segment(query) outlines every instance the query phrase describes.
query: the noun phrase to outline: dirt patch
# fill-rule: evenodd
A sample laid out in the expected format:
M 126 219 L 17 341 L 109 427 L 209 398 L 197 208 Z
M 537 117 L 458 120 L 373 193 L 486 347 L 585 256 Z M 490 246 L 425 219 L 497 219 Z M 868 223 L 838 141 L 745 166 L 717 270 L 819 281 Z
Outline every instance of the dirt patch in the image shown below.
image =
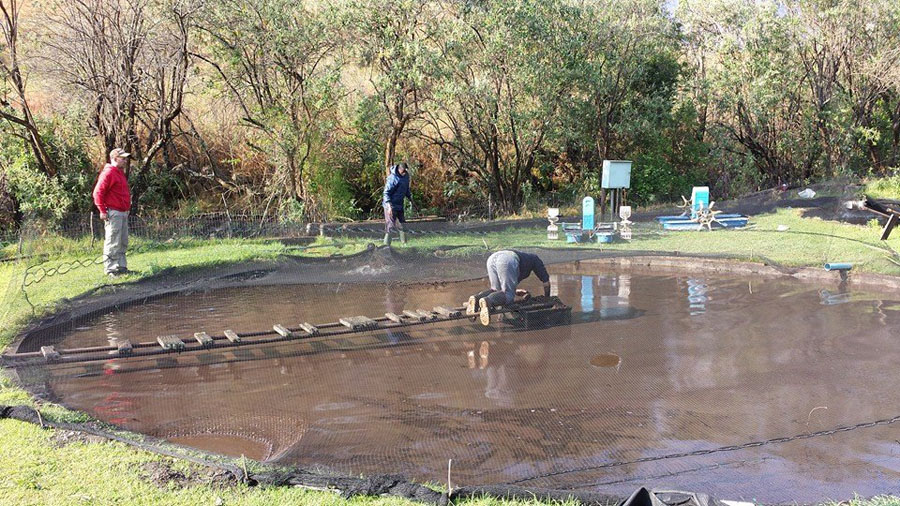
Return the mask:
M 183 472 L 172 467 L 170 462 L 150 462 L 143 465 L 141 471 L 142 478 L 161 488 L 184 488 L 197 485 L 209 485 L 217 487 L 228 487 L 236 484 L 234 478 L 224 470 L 205 467 L 198 467 L 187 472 Z
M 99 444 L 104 443 L 108 440 L 100 436 L 90 434 L 78 431 L 60 430 L 54 432 L 53 436 L 51 438 L 51 443 L 60 448 L 73 444 Z

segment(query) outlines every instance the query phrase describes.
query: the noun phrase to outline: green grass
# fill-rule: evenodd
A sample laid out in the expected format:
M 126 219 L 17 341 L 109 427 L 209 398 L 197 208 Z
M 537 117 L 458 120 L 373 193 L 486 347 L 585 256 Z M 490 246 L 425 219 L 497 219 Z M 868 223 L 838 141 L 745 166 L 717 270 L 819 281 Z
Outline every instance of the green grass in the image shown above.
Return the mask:
M 894 176 L 867 181 L 865 185 L 865 193 L 875 198 L 900 200 L 900 174 Z
M 191 463 L 164 457 L 115 442 L 77 442 L 64 445 L 54 442 L 54 431 L 42 429 L 38 426 L 11 420 L 0 420 L 0 504 L 21 505 L 78 505 L 82 504 L 125 505 L 262 505 L 285 504 L 358 506 L 378 505 L 383 506 L 417 504 L 407 500 L 389 497 L 342 499 L 338 494 L 287 487 L 249 487 L 245 485 L 226 486 L 203 484 L 180 485 L 176 483 L 158 484 L 148 479 L 150 465 L 164 465 L 185 475 L 202 475 L 202 468 Z M 489 499 L 463 501 L 471 506 L 500 506 L 524 503 Z
M 749 228 L 742 230 L 728 230 L 641 235 L 630 244 L 618 243 L 610 249 L 631 249 L 669 251 L 693 254 L 722 254 L 749 260 L 765 259 L 784 266 L 797 266 L 820 267 L 827 262 L 852 262 L 855 270 L 887 274 L 900 275 L 900 258 L 896 258 L 896 252 L 900 247 L 900 233 L 886 241 L 879 241 L 880 229 L 877 225 L 859 226 L 812 218 L 803 218 L 799 210 L 781 209 L 774 213 L 753 217 Z M 779 226 L 788 228 L 784 231 L 779 231 Z
M 442 247 L 454 246 L 458 248 L 444 252 L 447 256 L 471 254 L 476 251 L 496 250 L 500 248 L 532 246 L 543 247 L 566 247 L 639 252 L 654 251 L 701 255 L 711 254 L 725 255 L 744 260 L 768 261 L 785 266 L 821 267 L 825 262 L 851 262 L 858 271 L 900 275 L 900 258 L 895 258 L 895 251 L 900 250 L 900 233 L 895 234 L 887 241 L 879 241 L 880 229 L 878 225 L 859 226 L 812 218 L 802 218 L 800 210 L 781 209 L 774 213 L 752 217 L 748 228 L 743 230 L 723 230 L 692 232 L 665 232 L 655 223 L 642 223 L 635 227 L 633 241 L 608 244 L 567 245 L 563 240 L 548 241 L 543 231 L 510 229 L 503 232 L 486 236 L 414 236 L 407 248 L 428 251 Z M 779 225 L 788 227 L 786 231 L 778 231 Z
M 140 242 L 135 247 L 140 252 L 128 254 L 129 267 L 136 274 L 112 279 L 105 275 L 101 265 L 95 262 L 101 253 L 100 248 L 77 247 L 77 242 L 50 239 L 51 244 L 62 246 L 57 249 L 44 243 L 34 249 L 50 257 L 46 262 L 33 266 L 27 281 L 39 279 L 43 271 L 73 265 L 65 274 L 50 276 L 25 288 L 28 299 L 35 307 L 35 313 L 25 299 L 22 287 L 28 263 L 36 264 L 35 260 L 0 264 L 0 304 L 0 348 L 8 345 L 21 327 L 33 317 L 51 313 L 58 302 L 107 286 L 131 282 L 173 269 L 193 269 L 256 260 L 272 260 L 286 254 L 304 254 L 310 256 L 342 255 L 356 253 L 366 246 L 361 242 L 344 242 L 321 239 L 306 249 L 287 246 L 279 242 L 256 240 L 242 240 L 188 241 L 175 244 Z
M 830 505 L 837 506 L 837 504 L 849 504 L 849 506 L 896 506 L 900 505 L 900 497 L 884 495 L 866 499 L 858 498 L 851 500 L 847 503 L 830 503 Z
M 394 498 L 363 498 L 347 501 L 334 494 L 289 488 L 235 486 L 156 484 L 146 478 L 148 465 L 170 465 L 189 475 L 198 471 L 194 465 L 136 449 L 120 443 L 75 443 L 61 446 L 53 441 L 54 431 L 11 420 L 0 420 L 0 504 L 246 504 L 288 504 L 383 505 L 412 503 Z M 606 250 L 678 252 L 684 254 L 722 254 L 748 260 L 766 259 L 780 265 L 820 267 L 826 261 L 849 261 L 862 271 L 900 275 L 893 250 L 900 249 L 900 233 L 886 243 L 880 242 L 878 226 L 857 226 L 800 217 L 798 210 L 783 209 L 774 213 L 753 217 L 750 229 L 740 231 L 690 232 L 661 232 L 657 224 L 638 224 L 633 241 L 601 246 Z M 135 275 L 111 280 L 102 274 L 102 266 L 91 264 L 51 277 L 26 288 L 36 312 L 25 301 L 21 287 L 27 262 L 0 263 L 0 347 L 5 347 L 32 317 L 52 312 L 59 302 L 111 284 L 128 283 L 172 269 L 190 269 L 255 260 L 273 260 L 285 255 L 325 255 L 354 253 L 363 250 L 372 239 L 339 239 L 337 243 L 320 238 L 312 249 L 299 249 L 274 241 L 248 240 L 187 241 L 176 244 L 137 242 L 128 262 Z M 412 235 L 409 245 L 394 244 L 400 250 L 431 252 L 441 248 L 447 256 L 469 255 L 502 248 L 531 246 L 594 248 L 598 245 L 568 245 L 563 241 L 547 241 L 543 229 L 508 230 L 486 235 Z M 46 255 L 49 259 L 43 266 L 59 266 L 74 260 L 91 260 L 99 255 L 99 243 L 90 250 L 88 242 L 46 238 L 28 244 L 25 253 Z M 0 378 L 0 404 L 36 404 L 47 419 L 82 421 L 84 415 L 34 401 L 10 381 Z M 883 497 L 850 502 L 855 506 L 900 506 L 900 497 Z M 467 504 L 491 506 L 506 503 L 492 500 L 467 501 Z M 787 226 L 789 230 L 778 232 L 779 225 Z

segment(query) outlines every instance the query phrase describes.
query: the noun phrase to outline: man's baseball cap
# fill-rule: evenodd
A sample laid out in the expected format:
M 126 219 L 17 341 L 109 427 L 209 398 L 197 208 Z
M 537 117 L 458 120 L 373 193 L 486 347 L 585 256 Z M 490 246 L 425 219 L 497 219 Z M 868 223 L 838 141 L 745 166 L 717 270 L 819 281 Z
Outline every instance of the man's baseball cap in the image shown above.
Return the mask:
M 122 158 L 126 158 L 130 157 L 130 153 L 126 152 L 124 149 L 120 148 L 114 148 L 110 153 L 110 160 L 115 160 L 115 159 L 120 157 Z

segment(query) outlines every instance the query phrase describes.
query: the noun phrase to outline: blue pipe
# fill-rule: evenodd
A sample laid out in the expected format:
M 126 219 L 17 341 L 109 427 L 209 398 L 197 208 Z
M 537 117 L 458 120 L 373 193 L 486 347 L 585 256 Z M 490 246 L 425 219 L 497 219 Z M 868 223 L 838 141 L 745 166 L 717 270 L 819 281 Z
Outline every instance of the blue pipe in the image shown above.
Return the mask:
M 853 263 L 826 263 L 824 266 L 825 270 L 832 271 L 836 270 L 839 271 L 848 271 L 852 269 Z

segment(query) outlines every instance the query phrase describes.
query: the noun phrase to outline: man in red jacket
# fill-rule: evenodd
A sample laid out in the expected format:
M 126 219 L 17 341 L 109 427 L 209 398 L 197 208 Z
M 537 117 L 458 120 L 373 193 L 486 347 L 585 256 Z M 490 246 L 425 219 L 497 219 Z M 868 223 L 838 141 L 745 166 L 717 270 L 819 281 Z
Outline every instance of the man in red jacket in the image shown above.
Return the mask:
M 99 176 L 93 192 L 93 199 L 100 213 L 100 217 L 105 223 L 104 260 L 105 272 L 111 276 L 115 276 L 128 273 L 125 251 L 128 244 L 128 216 L 131 206 L 131 197 L 125 170 L 128 165 L 130 154 L 123 149 L 117 148 L 110 151 L 110 162 L 105 165 Z

